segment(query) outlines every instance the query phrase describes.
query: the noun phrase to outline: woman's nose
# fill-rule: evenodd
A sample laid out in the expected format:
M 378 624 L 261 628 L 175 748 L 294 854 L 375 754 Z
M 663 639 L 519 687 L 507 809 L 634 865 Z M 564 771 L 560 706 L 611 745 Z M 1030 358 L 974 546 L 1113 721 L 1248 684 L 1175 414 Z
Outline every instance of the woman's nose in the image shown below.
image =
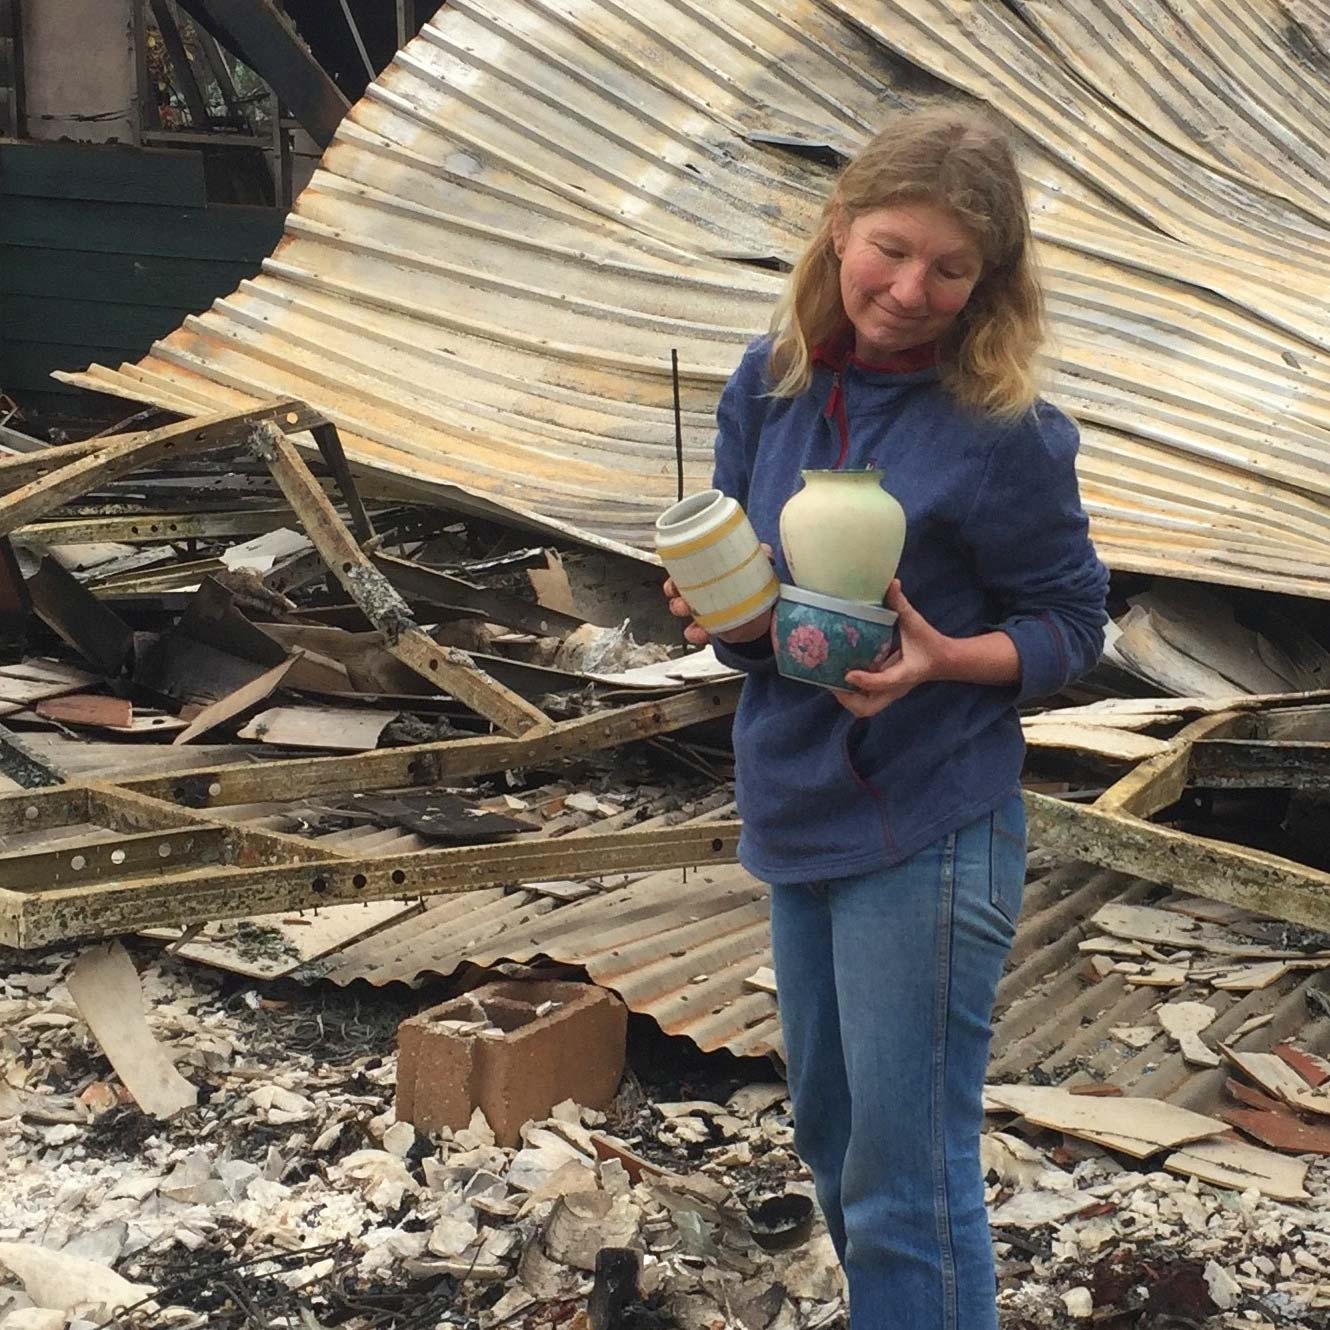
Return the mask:
M 923 311 L 927 306 L 927 295 L 923 265 L 909 264 L 898 271 L 891 289 L 891 295 L 899 307 L 904 311 L 912 313 Z

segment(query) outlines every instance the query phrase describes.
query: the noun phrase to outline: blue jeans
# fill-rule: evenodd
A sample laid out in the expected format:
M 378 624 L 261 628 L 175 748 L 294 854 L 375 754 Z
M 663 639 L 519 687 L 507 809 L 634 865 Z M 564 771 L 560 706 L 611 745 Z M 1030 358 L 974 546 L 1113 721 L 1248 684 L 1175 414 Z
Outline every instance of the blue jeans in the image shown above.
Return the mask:
M 1024 886 L 1026 854 L 1024 809 L 1015 793 L 989 814 L 929 845 L 904 863 L 861 876 L 772 888 L 773 951 L 794 1113 L 796 1149 L 813 1174 L 817 1194 L 849 1285 L 851 1330 L 997 1330 L 995 1273 L 979 1151 L 994 994 L 1014 935 Z

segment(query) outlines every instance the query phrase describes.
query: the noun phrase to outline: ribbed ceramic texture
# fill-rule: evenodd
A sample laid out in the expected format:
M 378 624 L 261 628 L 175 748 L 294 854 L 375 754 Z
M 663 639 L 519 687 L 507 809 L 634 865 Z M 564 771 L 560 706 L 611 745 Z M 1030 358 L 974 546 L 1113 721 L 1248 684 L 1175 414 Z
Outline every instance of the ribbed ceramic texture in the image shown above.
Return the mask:
M 1050 304 L 1047 394 L 1081 425 L 1081 487 L 1099 552 L 1113 568 L 1330 597 L 1330 42 L 1325 0 L 1075 0 L 1017 4 L 983 0 L 450 0 L 349 111 L 262 273 L 161 341 L 140 363 L 73 374 L 89 387 L 194 413 L 295 394 L 336 421 L 353 465 L 462 505 L 492 504 L 543 523 L 649 549 L 652 524 L 677 485 L 670 349 L 678 348 L 686 488 L 709 479 L 717 397 L 748 340 L 765 330 L 783 275 L 813 227 L 833 171 L 816 158 L 861 147 L 892 107 L 928 97 L 989 105 L 1015 123 Z
M 723 632 L 750 621 L 774 604 L 779 590 L 776 577 L 743 510 L 732 498 L 720 496 L 715 504 L 697 515 L 696 520 L 673 523 L 665 532 L 657 525 L 657 551 L 682 595 L 694 611 L 696 622 L 710 632 Z M 660 520 L 668 522 L 672 508 Z

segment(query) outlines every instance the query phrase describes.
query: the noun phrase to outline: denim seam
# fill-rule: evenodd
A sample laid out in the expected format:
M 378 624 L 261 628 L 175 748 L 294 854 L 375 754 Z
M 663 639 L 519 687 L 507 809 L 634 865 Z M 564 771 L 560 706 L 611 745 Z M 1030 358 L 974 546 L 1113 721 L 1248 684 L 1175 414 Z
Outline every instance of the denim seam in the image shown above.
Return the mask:
M 939 899 L 937 955 L 939 977 L 935 1014 L 937 1033 L 934 1049 L 932 1099 L 932 1162 L 934 1181 L 934 1203 L 943 1291 L 943 1330 L 958 1330 L 957 1278 L 947 1193 L 945 1116 L 948 1014 L 950 1007 L 951 964 L 957 837 L 953 832 L 948 838 L 943 860 Z

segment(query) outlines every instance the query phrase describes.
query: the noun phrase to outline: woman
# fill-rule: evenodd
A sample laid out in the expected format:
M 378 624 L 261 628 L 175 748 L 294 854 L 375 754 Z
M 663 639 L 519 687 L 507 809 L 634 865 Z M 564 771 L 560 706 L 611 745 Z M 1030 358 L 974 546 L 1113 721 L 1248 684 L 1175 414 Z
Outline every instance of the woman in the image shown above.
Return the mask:
M 848 673 L 846 691 L 831 693 L 781 678 L 773 667 L 769 615 L 718 637 L 717 656 L 748 673 L 734 727 L 743 865 L 770 885 L 773 946 L 799 1153 L 808 1165 L 849 1285 L 852 1330 L 992 1330 L 997 1326 L 994 1267 L 978 1150 L 993 998 L 1019 915 L 1025 872 L 1025 825 L 1018 783 L 1024 751 L 1016 705 L 1053 692 L 1093 665 L 1101 649 L 1107 576 L 1090 543 L 1074 470 L 1076 427 L 1032 386 L 1043 321 L 1023 189 L 1004 133 L 973 113 L 944 109 L 901 115 L 844 170 L 774 316 L 772 334 L 750 346 L 721 398 L 714 484 L 743 503 L 782 580 L 792 580 L 779 547 L 778 516 L 806 468 L 877 468 L 908 516 L 905 554 L 885 602 L 899 613 L 898 649 L 877 669 Z M 674 614 L 691 616 L 672 583 L 665 584 Z M 691 624 L 685 635 L 699 645 L 708 635 Z

